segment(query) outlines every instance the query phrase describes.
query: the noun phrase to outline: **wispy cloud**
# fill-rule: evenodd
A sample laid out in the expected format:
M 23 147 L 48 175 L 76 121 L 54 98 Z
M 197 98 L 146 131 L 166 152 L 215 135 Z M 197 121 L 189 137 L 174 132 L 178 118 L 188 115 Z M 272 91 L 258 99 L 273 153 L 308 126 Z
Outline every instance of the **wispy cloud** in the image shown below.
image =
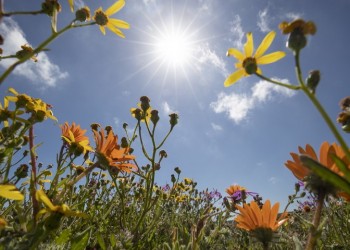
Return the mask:
M 58 66 L 52 63 L 44 51 L 37 56 L 38 62 L 29 61 L 18 66 L 12 73 L 26 78 L 34 83 L 39 84 L 46 87 L 51 85 L 51 87 L 56 85 L 57 80 L 66 78 L 69 74 L 66 72 L 62 72 Z M 5 19 L 0 24 L 0 32 L 5 39 L 4 44 L 2 47 L 5 55 L 10 55 L 14 54 L 21 49 L 21 46 L 25 44 L 29 44 L 25 37 L 24 33 L 15 21 L 11 19 Z M 17 60 L 15 59 L 6 59 L 1 61 L 0 62 L 0 66 L 6 68 L 7 68 Z
M 232 120 L 237 124 L 241 122 L 246 119 L 250 112 L 258 106 L 268 101 L 273 101 L 278 95 L 288 97 L 292 97 L 295 93 L 294 91 L 286 88 L 275 85 L 265 81 L 261 80 L 252 87 L 250 94 L 244 94 L 230 93 L 232 94 L 219 93 L 217 101 L 211 103 L 210 106 L 216 113 L 223 113 L 227 114 L 228 118 Z M 288 80 L 284 79 L 278 79 L 274 79 L 288 84 Z
M 212 122 L 211 125 L 212 129 L 215 131 L 222 131 L 223 130 L 222 126 L 219 125 Z
M 244 33 L 241 22 L 241 19 L 239 15 L 235 15 L 234 19 L 230 22 L 230 30 L 232 37 L 231 39 L 230 37 L 230 42 L 232 43 L 232 47 L 237 48 L 241 48 L 243 47 L 243 43 Z
M 164 113 L 164 114 L 168 114 L 175 113 L 177 112 L 173 110 L 166 101 L 162 103 L 162 109 Z
M 272 177 L 269 178 L 269 182 L 272 184 L 276 184 L 278 182 L 278 178 L 272 176 Z
M 258 20 L 257 24 L 261 31 L 263 32 L 267 32 L 271 30 L 269 25 L 270 21 L 270 16 L 268 14 L 268 8 L 266 8 L 260 11 L 259 10 L 258 16 Z
M 226 67 L 225 63 L 222 57 L 218 56 L 214 50 L 210 49 L 210 48 L 207 42 L 206 44 L 199 46 L 198 49 L 195 54 L 196 61 L 200 64 L 196 66 L 198 67 L 196 68 L 201 69 L 201 65 L 205 64 L 208 65 L 208 64 L 215 67 L 217 69 L 219 69 L 223 76 L 227 76 L 229 72 L 228 71 Z

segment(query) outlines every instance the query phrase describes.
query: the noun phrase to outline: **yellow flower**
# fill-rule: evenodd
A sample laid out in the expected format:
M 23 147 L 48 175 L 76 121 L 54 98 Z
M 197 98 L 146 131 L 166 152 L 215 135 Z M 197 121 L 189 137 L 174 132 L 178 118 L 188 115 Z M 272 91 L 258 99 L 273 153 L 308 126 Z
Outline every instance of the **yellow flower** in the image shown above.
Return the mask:
M 14 185 L 10 185 L 4 184 L 6 185 L 0 185 L 0 196 L 8 199 L 17 200 L 23 200 L 24 198 L 23 194 L 19 191 L 18 191 Z
M 119 36 L 123 38 L 126 38 L 120 29 L 129 29 L 130 27 L 128 23 L 124 21 L 118 19 L 110 18 L 110 16 L 114 14 L 123 8 L 125 4 L 125 0 L 120 0 L 116 2 L 111 6 L 104 12 L 101 7 L 95 11 L 95 14 L 93 18 L 98 25 L 102 33 L 105 35 L 105 27 L 106 27 L 114 33 Z
M 317 29 L 315 24 L 311 21 L 306 22 L 300 18 L 289 23 L 285 21 L 279 24 L 279 29 L 281 29 L 283 34 L 287 34 L 292 32 L 296 29 L 300 29 L 303 34 L 305 35 L 309 34 L 313 35 L 316 33 Z
M 21 46 L 22 50 L 21 50 L 16 53 L 16 57 L 19 59 L 22 59 L 28 56 L 28 55 L 32 55 L 31 58 L 34 62 L 37 62 L 38 61 L 37 57 L 33 54 L 34 52 L 33 48 L 28 45 L 27 46 L 26 44 Z
M 238 223 L 237 226 L 238 227 L 248 231 L 252 231 L 261 228 L 270 229 L 268 230 L 276 231 L 281 225 L 287 221 L 287 212 L 283 213 L 277 220 L 277 218 L 279 207 L 279 203 L 275 203 L 271 209 L 271 204 L 268 199 L 261 208 L 258 205 L 255 201 L 251 201 L 249 205 L 245 203 L 242 207 L 236 204 L 236 207 L 240 213 L 234 220 Z
M 146 120 L 148 124 L 150 119 L 151 117 L 151 113 L 152 109 L 150 106 L 145 113 L 141 108 L 141 103 L 139 103 L 136 105 L 140 108 L 132 108 L 130 109 L 131 115 L 142 122 L 146 122 L 144 121 Z
M 275 32 L 271 30 L 265 37 L 262 42 L 257 49 L 253 57 L 254 45 L 252 32 L 247 34 L 247 41 L 244 46 L 244 54 L 236 49 L 232 48 L 228 49 L 227 56 L 231 56 L 235 57 L 238 61 L 234 66 L 238 69 L 233 73 L 225 80 L 224 84 L 225 88 L 237 82 L 241 78 L 255 73 L 262 74 L 261 69 L 257 66 L 260 64 L 269 64 L 275 62 L 279 60 L 285 56 L 285 52 L 279 51 L 275 52 L 265 55 L 263 55 L 270 46 L 273 41 L 275 37 Z
M 0 217 L 0 230 L 4 229 L 7 225 L 6 219 L 5 221 L 4 219 Z
M 38 212 L 37 217 L 39 217 L 44 214 L 49 213 L 57 213 L 61 214 L 65 216 L 74 216 L 86 218 L 88 217 L 87 214 L 80 212 L 72 211 L 66 204 L 60 205 L 62 206 L 57 205 L 53 205 L 53 204 L 42 189 L 39 190 L 37 190 L 35 194 L 36 198 L 38 201 L 43 203 L 43 204 L 47 207 L 42 209 Z
M 82 154 L 84 154 L 88 151 L 92 152 L 93 150 L 91 146 L 89 144 L 89 139 L 86 135 L 85 137 L 86 130 L 81 129 L 80 126 L 81 125 L 77 125 L 73 122 L 71 126 L 70 127 L 66 121 L 65 124 L 61 126 L 62 132 L 62 136 L 61 136 L 64 140 L 66 142 L 71 146 L 77 146 L 83 150 Z
M 117 142 L 118 140 L 118 136 L 114 134 L 112 130 L 109 131 L 107 136 L 105 136 L 103 128 L 99 130 L 101 131 L 93 130 L 96 146 L 96 153 L 98 160 L 102 166 L 109 167 L 114 167 L 122 171 L 129 172 L 137 170 L 137 166 L 128 161 L 135 159 L 135 156 L 129 154 L 130 148 L 124 148 L 120 147 Z

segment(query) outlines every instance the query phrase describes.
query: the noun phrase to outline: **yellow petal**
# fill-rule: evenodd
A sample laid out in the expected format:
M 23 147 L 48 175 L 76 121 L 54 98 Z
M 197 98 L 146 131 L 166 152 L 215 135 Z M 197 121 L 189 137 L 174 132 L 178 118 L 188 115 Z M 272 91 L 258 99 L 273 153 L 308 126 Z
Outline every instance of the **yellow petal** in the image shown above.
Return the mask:
M 130 27 L 130 25 L 126 22 L 122 20 L 114 19 L 110 18 L 108 22 L 109 23 L 110 23 L 119 28 L 125 29 L 129 29 Z
M 73 0 L 68 0 L 69 5 L 72 12 L 74 11 L 74 5 Z
M 256 59 L 258 65 L 259 64 L 267 64 L 275 62 L 283 58 L 286 54 L 286 53 L 281 51 L 277 51 L 266 55 Z
M 274 31 L 270 31 L 265 37 L 259 46 L 256 52 L 254 57 L 257 58 L 261 57 L 266 51 L 270 46 L 275 37 L 276 33 Z
M 55 211 L 57 210 L 56 206 L 54 206 L 50 200 L 42 189 L 36 191 L 36 199 L 41 202 L 45 204 L 45 206 L 47 206 L 51 211 Z
M 125 3 L 125 1 L 124 0 L 120 0 L 116 2 L 106 10 L 105 14 L 108 16 L 112 15 L 117 12 L 122 8 L 124 7 Z
M 250 32 L 248 33 L 247 34 L 247 41 L 244 46 L 245 56 L 246 57 L 252 57 L 253 52 L 254 48 L 253 36 L 251 32 Z
M 19 191 L 18 191 L 14 185 L 0 185 L 0 196 L 8 199 L 17 200 L 23 200 L 24 198 L 23 194 Z
M 224 85 L 225 87 L 229 87 L 230 86 L 236 82 L 241 78 L 244 76 L 244 71 L 245 73 L 244 69 L 241 69 L 236 71 L 232 74 L 225 80 Z
M 104 26 L 99 26 L 100 30 L 103 34 L 104 36 L 106 34 Z
M 123 38 L 125 38 L 125 35 L 120 31 L 122 30 L 120 30 L 111 24 L 109 22 L 107 25 L 108 30 L 109 29 L 114 33 L 119 36 Z
M 17 96 L 18 94 L 18 93 L 15 89 L 11 88 L 10 87 L 8 91 Z
M 239 61 L 243 61 L 245 58 L 245 56 L 238 50 L 233 48 L 229 48 L 226 54 L 228 56 L 232 56 L 239 60 Z

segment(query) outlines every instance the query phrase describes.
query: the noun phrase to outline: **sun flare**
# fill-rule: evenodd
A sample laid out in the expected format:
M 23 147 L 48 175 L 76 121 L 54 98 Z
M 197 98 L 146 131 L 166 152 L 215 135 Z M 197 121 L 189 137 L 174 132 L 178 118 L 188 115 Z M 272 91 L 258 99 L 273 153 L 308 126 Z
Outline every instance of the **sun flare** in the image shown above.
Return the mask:
M 158 55 L 163 61 L 167 62 L 176 66 L 181 65 L 188 62 L 191 56 L 192 46 L 189 38 L 183 33 L 173 31 L 171 32 L 164 32 L 156 43 L 156 51 Z

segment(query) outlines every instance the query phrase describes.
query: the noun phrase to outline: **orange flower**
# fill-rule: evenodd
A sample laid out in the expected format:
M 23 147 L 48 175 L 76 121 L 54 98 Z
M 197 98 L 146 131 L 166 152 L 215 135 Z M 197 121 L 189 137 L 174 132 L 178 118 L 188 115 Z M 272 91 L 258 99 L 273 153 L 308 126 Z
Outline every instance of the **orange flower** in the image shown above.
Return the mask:
M 81 125 L 77 125 L 73 122 L 71 126 L 70 126 L 66 121 L 65 124 L 61 126 L 62 134 L 61 138 L 62 137 L 65 142 L 71 146 L 76 146 L 78 151 L 82 152 L 84 154 L 88 151 L 93 151 L 93 150 L 89 144 L 89 139 L 86 135 L 85 137 L 86 130 L 81 129 L 80 126 Z
M 244 191 L 247 189 L 243 187 L 238 185 L 232 185 L 226 189 L 226 193 L 230 195 L 229 196 L 235 195 L 234 194 L 238 191 Z
M 310 157 L 321 164 L 340 176 L 344 175 L 339 169 L 333 160 L 331 156 L 335 155 L 341 159 L 344 163 L 350 166 L 350 164 L 344 152 L 340 146 L 335 143 L 331 145 L 327 142 L 323 142 L 320 148 L 319 152 L 319 156 L 318 158 L 313 148 L 308 143 L 304 149 L 299 146 L 299 153 Z M 305 177 L 310 176 L 311 172 L 308 168 L 304 166 L 300 159 L 298 154 L 292 152 L 291 154 L 293 161 L 288 160 L 284 165 L 300 180 L 305 180 Z M 339 197 L 341 197 L 350 202 L 350 195 L 344 192 L 340 191 L 335 194 Z M 321 182 L 321 186 L 326 187 L 330 186 L 331 193 L 335 192 L 333 191 L 334 187 L 327 184 L 328 183 Z M 320 186 L 315 184 L 319 182 L 317 178 L 315 183 L 310 179 L 311 186 Z
M 248 231 L 253 231 L 257 229 L 267 229 L 271 231 L 276 231 L 281 225 L 287 221 L 287 214 L 286 212 L 281 215 L 277 218 L 279 207 L 279 203 L 275 203 L 271 209 L 271 204 L 269 200 L 267 200 L 261 209 L 255 201 L 251 201 L 250 204 L 243 204 L 243 207 L 236 205 L 236 207 L 241 213 L 234 219 L 238 223 L 237 226 L 238 227 Z
M 336 155 L 344 161 L 346 162 L 345 154 L 340 146 L 334 143 L 331 145 L 327 142 L 323 142 L 320 148 L 319 153 L 319 158 L 312 147 L 308 143 L 304 149 L 301 147 L 298 148 L 300 154 L 306 155 L 317 161 L 334 172 L 342 175 L 332 158 L 331 155 Z M 284 165 L 300 180 L 304 180 L 305 177 L 310 174 L 310 170 L 304 166 L 299 157 L 298 153 L 290 153 L 293 159 L 293 161 L 288 160 Z
M 101 131 L 93 130 L 96 146 L 96 153 L 98 160 L 102 166 L 109 167 L 115 167 L 120 170 L 127 172 L 136 171 L 137 169 L 136 165 L 128 162 L 129 161 L 135 159 L 135 156 L 129 154 L 130 148 L 123 148 L 117 143 L 118 139 L 118 136 L 114 134 L 112 130 L 109 131 L 107 136 L 105 136 L 103 128 L 99 130 Z

